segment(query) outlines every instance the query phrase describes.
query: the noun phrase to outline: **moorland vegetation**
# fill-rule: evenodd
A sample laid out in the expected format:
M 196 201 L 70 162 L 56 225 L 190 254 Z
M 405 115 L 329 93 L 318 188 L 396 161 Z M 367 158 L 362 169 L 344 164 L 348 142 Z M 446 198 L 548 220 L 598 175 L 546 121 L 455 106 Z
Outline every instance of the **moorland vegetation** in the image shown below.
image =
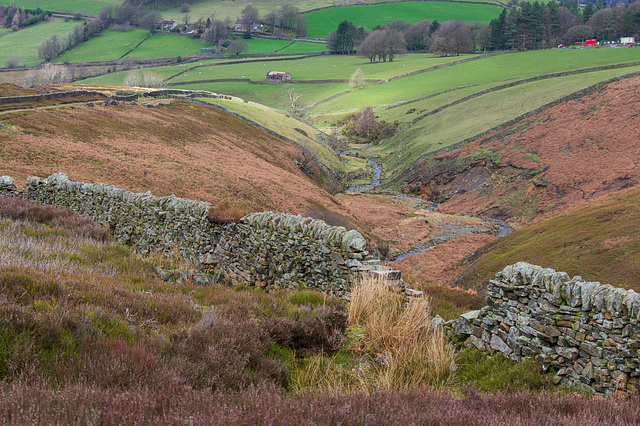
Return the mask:
M 210 201 L 217 221 L 234 224 L 246 212 L 270 209 L 303 214 L 363 232 L 373 249 L 425 295 L 405 306 L 385 282 L 364 282 L 354 287 L 350 302 L 308 290 L 268 293 L 228 281 L 208 286 L 160 281 L 155 266 L 184 271 L 197 267 L 178 258 L 142 257 L 113 242 L 105 229 L 69 211 L 0 197 L 0 416 L 15 422 L 74 423 L 210 422 L 213 417 L 224 423 L 296 422 L 306 424 L 351 422 L 473 424 L 635 424 L 640 417 L 636 398 L 621 390 L 605 400 L 558 388 L 535 360 L 520 362 L 453 345 L 431 321 L 435 314 L 447 320 L 483 306 L 486 282 L 506 265 L 523 260 L 627 288 L 637 286 L 638 152 L 629 135 L 637 134 L 634 115 L 640 63 L 637 46 L 619 48 L 617 42 L 585 49 L 586 38 L 607 42 L 640 35 L 637 5 L 513 2 L 507 5 L 463 2 L 408 2 L 334 7 L 324 0 L 296 2 L 295 7 L 282 2 L 149 0 L 51 1 L 53 11 L 72 12 L 63 19 L 29 10 L 33 2 L 18 0 L 0 8 L 0 25 L 13 31 L 0 31 L 0 81 L 31 83 L 61 83 L 33 88 L 0 84 L 0 97 L 71 89 L 85 84 L 107 93 L 132 93 L 138 85 L 196 90 L 187 104 L 178 93 L 168 104 L 145 97 L 133 105 L 88 106 L 86 96 L 37 103 L 3 104 L 0 109 L 0 172 L 18 180 L 63 171 L 75 180 L 106 182 L 132 190 Z M 290 72 L 291 84 L 264 84 L 266 71 Z M 370 194 L 343 193 L 351 185 L 368 188 Z M 496 240 L 496 231 L 508 225 L 516 231 Z M 393 263 L 398 254 L 415 254 Z M 231 95 L 223 99 L 202 91 Z M 371 184 L 377 171 L 382 184 Z

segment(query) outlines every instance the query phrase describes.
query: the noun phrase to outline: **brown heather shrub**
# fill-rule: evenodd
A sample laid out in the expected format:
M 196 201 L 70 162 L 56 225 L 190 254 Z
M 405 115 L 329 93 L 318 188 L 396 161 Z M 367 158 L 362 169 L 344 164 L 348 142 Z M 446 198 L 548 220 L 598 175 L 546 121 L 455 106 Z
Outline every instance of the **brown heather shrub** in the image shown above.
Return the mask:
M 634 425 L 640 423 L 640 401 L 632 399 L 622 401 L 573 395 L 556 395 L 523 393 L 483 395 L 468 390 L 459 395 L 429 390 L 416 390 L 408 392 L 382 392 L 371 395 L 356 394 L 342 395 L 308 395 L 292 398 L 275 386 L 266 384 L 250 387 L 243 391 L 222 393 L 196 389 L 174 382 L 169 383 L 161 392 L 142 386 L 132 389 L 105 388 L 81 383 L 53 390 L 37 376 L 26 376 L 18 382 L 0 384 L 0 419 L 8 424 L 140 424 L 171 425 L 188 423 L 194 425 L 259 425 L 263 424 L 280 425 L 293 424 L 302 426 L 313 425 L 350 424 L 471 426 L 476 425 L 519 426 L 559 425 L 572 426 L 611 426 Z
M 220 224 L 224 224 L 239 223 L 242 217 L 244 217 L 248 212 L 247 210 L 237 206 L 231 204 L 227 202 L 223 202 L 217 206 L 209 209 L 207 214 L 207 218 L 211 223 Z
M 101 241 L 105 241 L 108 236 L 108 232 L 105 228 L 98 225 L 89 217 L 80 215 L 67 208 L 57 207 L 33 202 L 15 197 L 0 197 L 0 217 L 16 220 L 21 220 L 49 224 L 54 227 L 66 229 L 79 236 L 91 238 Z
M 347 317 L 344 313 L 331 309 L 319 307 L 315 311 L 315 315 L 294 320 L 283 318 L 274 317 L 263 320 L 260 325 L 277 344 L 294 349 L 296 356 L 306 356 L 322 354 L 332 354 L 339 350 L 346 340 L 345 332 L 347 327 Z
M 221 318 L 208 310 L 197 325 L 175 336 L 166 352 L 172 364 L 178 366 L 188 383 L 198 389 L 223 390 L 234 390 L 247 388 L 248 386 L 269 381 L 285 388 L 288 382 L 288 373 L 285 367 L 277 361 L 266 356 L 273 342 L 268 335 L 254 322 L 230 315 Z

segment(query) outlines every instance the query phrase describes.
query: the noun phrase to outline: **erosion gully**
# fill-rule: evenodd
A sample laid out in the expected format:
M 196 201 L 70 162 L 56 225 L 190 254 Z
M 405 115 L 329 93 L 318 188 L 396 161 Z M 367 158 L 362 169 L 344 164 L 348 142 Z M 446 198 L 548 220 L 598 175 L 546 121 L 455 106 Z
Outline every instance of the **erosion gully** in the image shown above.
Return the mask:
M 382 172 L 382 167 L 376 160 L 369 158 L 364 158 L 372 167 L 371 184 L 356 185 L 348 188 L 346 192 L 362 193 L 366 193 L 374 189 L 379 186 Z M 504 222 L 496 219 L 491 219 L 477 218 L 493 224 L 499 229 L 495 237 L 502 238 L 514 230 Z M 440 243 L 436 243 L 425 247 L 420 247 L 410 250 L 395 257 L 391 262 L 396 262 L 404 259 L 408 257 L 416 255 L 433 248 Z M 428 205 L 423 208 L 428 211 L 434 211 L 438 208 L 438 204 L 434 202 L 428 203 L 421 199 L 415 198 L 416 202 L 417 201 Z M 348 157 L 350 153 L 357 152 L 360 150 L 352 149 L 337 152 L 340 157 Z

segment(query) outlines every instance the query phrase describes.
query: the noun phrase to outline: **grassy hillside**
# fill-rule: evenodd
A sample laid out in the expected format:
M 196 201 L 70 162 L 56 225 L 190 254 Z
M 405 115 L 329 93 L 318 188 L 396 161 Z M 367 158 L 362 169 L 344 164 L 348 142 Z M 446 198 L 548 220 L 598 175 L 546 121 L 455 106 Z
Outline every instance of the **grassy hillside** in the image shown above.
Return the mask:
M 200 53 L 200 49 L 204 47 L 210 47 L 209 43 L 186 36 L 182 36 L 160 33 L 156 33 L 146 40 L 123 59 L 147 59 L 161 57 L 172 57 L 192 55 Z
M 632 95 L 640 84 L 640 77 L 634 77 L 610 84 L 599 90 L 582 97 L 545 110 L 504 129 L 474 141 L 460 149 L 438 155 L 423 162 L 405 175 L 406 179 L 400 186 L 409 185 L 404 190 L 440 201 L 439 211 L 447 213 L 465 213 L 473 215 L 486 215 L 509 220 L 516 225 L 523 225 L 573 210 L 605 195 L 626 188 L 637 186 L 640 182 L 640 171 L 636 164 L 640 159 L 640 152 L 634 139 L 628 137 L 639 131 L 633 116 L 637 101 Z
M 640 70 L 640 66 L 628 68 L 595 72 L 583 75 L 578 78 L 574 76 L 560 77 L 528 83 L 486 94 L 443 110 L 424 119 L 412 126 L 409 130 L 386 142 L 379 147 L 385 153 L 394 153 L 385 158 L 386 171 L 391 179 L 398 172 L 409 168 L 411 163 L 426 153 L 443 148 L 467 138 L 472 137 L 541 106 L 606 79 Z
M 599 281 L 603 283 L 640 291 L 640 211 L 638 207 L 640 200 L 640 190 L 635 189 L 611 196 L 601 203 L 595 204 L 570 214 L 560 216 L 525 228 L 500 239 L 486 250 L 454 283 L 467 288 L 483 288 L 496 272 L 508 265 L 520 261 L 524 261 L 581 276 L 586 280 Z
M 127 32 L 111 30 L 104 30 L 100 35 L 89 40 L 77 46 L 71 51 L 66 52 L 54 60 L 61 63 L 66 62 L 70 63 L 77 62 L 104 61 L 115 60 L 119 58 L 147 37 L 150 32 L 140 29 L 134 29 Z
M 33 65 L 40 63 L 38 56 L 38 45 L 56 34 L 60 38 L 72 31 L 74 27 L 81 24 L 76 21 L 65 22 L 61 19 L 52 19 L 50 22 L 42 23 L 19 30 L 0 37 L 0 66 L 4 67 L 5 62 L 8 57 L 18 57 L 20 64 Z
M 302 213 L 312 206 L 321 212 L 325 207 L 340 212 L 341 208 L 331 196 L 313 184 L 297 167 L 293 160 L 304 158 L 296 145 L 273 138 L 229 115 L 206 107 L 181 103 L 175 103 L 168 107 L 149 109 L 139 105 L 129 106 L 85 108 L 77 107 L 11 113 L 1 116 L 5 129 L 0 135 L 2 141 L 0 174 L 14 176 L 20 183 L 29 175 L 44 176 L 64 170 L 71 179 L 92 182 L 106 182 L 135 191 L 151 191 L 157 195 L 175 194 L 184 198 L 210 201 L 215 204 L 225 202 L 252 210 L 275 210 Z M 322 179 L 322 171 L 316 168 L 314 178 Z
M 467 3 L 429 1 L 425 2 L 390 3 L 391 4 L 352 6 L 326 9 L 312 12 L 305 15 L 309 24 L 308 36 L 314 38 L 326 38 L 328 33 L 335 30 L 340 22 L 347 20 L 359 26 L 364 26 L 370 30 L 379 25 L 383 25 L 398 20 L 413 23 L 426 19 L 435 20 L 442 22 L 450 20 L 460 19 L 466 22 L 487 22 L 497 18 L 503 9 L 502 7 L 495 5 Z
M 122 2 L 118 0 L 45 0 L 14 0 L 15 4 L 20 7 L 24 6 L 24 7 L 32 9 L 40 8 L 44 10 L 59 12 L 68 12 L 72 13 L 79 12 L 90 15 L 97 15 L 102 8 L 109 6 L 118 6 L 122 4 Z

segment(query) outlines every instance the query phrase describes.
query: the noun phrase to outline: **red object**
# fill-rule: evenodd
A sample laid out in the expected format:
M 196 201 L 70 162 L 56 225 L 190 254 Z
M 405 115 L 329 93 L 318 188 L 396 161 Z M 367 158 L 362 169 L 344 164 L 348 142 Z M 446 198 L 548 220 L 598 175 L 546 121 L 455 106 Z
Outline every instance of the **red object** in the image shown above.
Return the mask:
M 591 40 L 586 40 L 585 43 L 586 46 L 596 45 L 597 44 L 597 40 L 595 39 L 589 39 Z

